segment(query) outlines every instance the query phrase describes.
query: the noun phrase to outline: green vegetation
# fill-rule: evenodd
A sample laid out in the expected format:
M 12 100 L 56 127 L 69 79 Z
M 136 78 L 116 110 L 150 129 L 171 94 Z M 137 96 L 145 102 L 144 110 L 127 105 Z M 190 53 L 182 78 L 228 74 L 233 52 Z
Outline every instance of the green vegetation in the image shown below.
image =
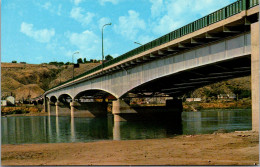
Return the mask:
M 63 62 L 59 62 L 55 61 L 56 62 L 49 62 L 49 65 L 61 66 L 65 64 Z
M 247 98 L 243 99 L 241 99 L 237 101 L 231 101 L 217 100 L 213 100 L 209 102 L 184 102 L 183 105 L 183 110 L 184 112 L 191 111 L 198 111 L 214 109 L 214 110 L 217 109 L 251 109 L 251 99 Z
M 77 59 L 77 64 L 82 64 L 83 62 L 82 58 L 78 58 L 80 59 Z
M 110 55 L 106 55 L 108 56 L 105 56 L 105 60 L 108 61 L 113 59 L 114 58 Z

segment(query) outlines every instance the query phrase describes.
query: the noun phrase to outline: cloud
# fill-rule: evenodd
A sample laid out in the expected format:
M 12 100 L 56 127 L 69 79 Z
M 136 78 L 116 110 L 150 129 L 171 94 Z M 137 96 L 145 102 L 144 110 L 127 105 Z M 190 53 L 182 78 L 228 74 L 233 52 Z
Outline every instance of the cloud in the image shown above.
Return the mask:
M 88 12 L 85 13 L 83 9 L 79 7 L 76 7 L 72 8 L 72 9 L 70 13 L 70 17 L 81 23 L 82 25 L 86 25 L 90 23 L 95 15 L 94 13 Z
M 51 3 L 50 2 L 46 2 L 42 7 L 47 10 L 51 8 Z
M 119 17 L 119 21 L 118 25 L 115 25 L 114 28 L 115 32 L 116 32 L 122 35 L 123 36 L 128 38 L 132 40 L 136 39 L 136 37 L 140 30 L 145 30 L 146 26 L 145 21 L 139 18 L 139 13 L 136 12 L 132 10 L 129 10 L 128 12 L 128 16 L 123 16 Z
M 57 12 L 57 16 L 58 14 L 60 17 L 61 13 L 62 6 L 63 5 L 59 4 Z
M 101 59 L 101 38 L 94 33 L 95 32 L 88 30 L 83 31 L 85 32 L 79 33 L 72 33 L 68 32 L 66 35 L 72 45 L 76 46 L 76 49 L 80 51 L 81 55 L 82 55 L 88 59 L 92 58 L 99 59 L 96 57 L 100 57 Z M 70 54 L 69 56 L 71 56 Z
M 167 15 L 163 16 L 153 28 L 153 32 L 156 34 L 162 35 L 172 31 L 182 26 L 180 25 L 183 25 L 183 21 L 181 20 L 174 20 L 174 18 L 170 17 L 168 16 L 170 15 Z
M 44 9 L 49 11 L 51 13 L 56 14 L 60 16 L 61 14 L 62 5 L 60 4 L 57 6 L 53 5 L 49 2 L 45 2 L 43 5 L 39 3 L 36 3 L 36 5 L 37 5 Z
M 101 5 L 105 5 L 105 3 L 108 3 L 106 2 L 110 3 L 115 4 L 113 5 L 118 4 L 119 0 L 99 0 L 99 2 Z
M 30 37 L 31 37 L 37 41 L 42 43 L 46 43 L 50 41 L 51 39 L 55 34 L 55 30 L 53 29 L 44 29 L 36 30 L 33 28 L 33 24 L 29 24 L 25 22 L 24 21 L 21 25 L 20 31 L 26 35 Z
M 74 0 L 74 4 L 77 5 L 81 3 L 82 2 L 84 1 L 82 0 Z
M 161 12 L 164 10 L 163 1 L 164 0 L 150 0 L 150 1 L 152 4 L 151 9 L 151 13 L 152 17 L 155 17 L 160 16 Z

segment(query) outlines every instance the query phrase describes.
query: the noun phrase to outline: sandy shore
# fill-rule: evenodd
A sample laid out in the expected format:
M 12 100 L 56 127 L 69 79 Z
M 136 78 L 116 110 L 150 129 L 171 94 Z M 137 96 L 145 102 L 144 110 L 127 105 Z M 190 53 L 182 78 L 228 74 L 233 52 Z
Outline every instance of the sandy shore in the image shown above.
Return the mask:
M 259 135 L 257 132 L 249 131 L 237 132 L 220 134 L 194 135 L 184 135 L 171 138 L 161 139 L 141 140 L 119 141 L 103 141 L 84 143 L 71 143 L 37 144 L 7 145 L 2 145 L 2 165 L 253 165 L 259 163 Z

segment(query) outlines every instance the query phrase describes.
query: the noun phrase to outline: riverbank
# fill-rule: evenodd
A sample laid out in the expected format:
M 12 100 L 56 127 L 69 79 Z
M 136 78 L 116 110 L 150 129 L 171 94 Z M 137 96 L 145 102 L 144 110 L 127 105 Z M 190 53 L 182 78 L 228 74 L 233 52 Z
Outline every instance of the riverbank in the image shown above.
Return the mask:
M 237 101 L 231 101 L 219 100 L 208 102 L 183 102 L 183 111 L 199 111 L 208 110 L 225 109 L 251 109 L 251 99 L 241 99 Z
M 84 143 L 64 143 L 42 144 L 3 145 L 1 146 L 2 150 L 2 165 L 250 165 L 259 164 L 259 136 L 258 132 L 248 131 L 238 132 L 218 134 L 190 135 L 183 135 L 170 138 L 159 139 L 139 140 L 117 141 L 103 141 Z
M 46 115 L 43 111 L 42 106 L 11 106 L 9 107 L 1 107 L 1 116 L 42 116 Z

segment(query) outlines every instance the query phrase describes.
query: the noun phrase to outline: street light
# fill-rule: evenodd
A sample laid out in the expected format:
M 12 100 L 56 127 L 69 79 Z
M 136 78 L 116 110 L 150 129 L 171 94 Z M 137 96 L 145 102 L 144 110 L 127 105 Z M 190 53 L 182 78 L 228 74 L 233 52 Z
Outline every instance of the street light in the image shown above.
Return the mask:
M 72 54 L 72 58 L 73 70 L 73 77 L 72 77 L 74 81 L 74 54 L 79 54 L 79 51 L 77 51 Z
M 137 42 L 134 42 L 134 43 L 142 46 L 142 44 Z
M 102 70 L 103 68 L 104 54 L 103 40 L 103 31 L 104 27 L 108 25 L 112 25 L 112 23 L 108 23 L 108 24 L 103 25 L 102 30 Z

